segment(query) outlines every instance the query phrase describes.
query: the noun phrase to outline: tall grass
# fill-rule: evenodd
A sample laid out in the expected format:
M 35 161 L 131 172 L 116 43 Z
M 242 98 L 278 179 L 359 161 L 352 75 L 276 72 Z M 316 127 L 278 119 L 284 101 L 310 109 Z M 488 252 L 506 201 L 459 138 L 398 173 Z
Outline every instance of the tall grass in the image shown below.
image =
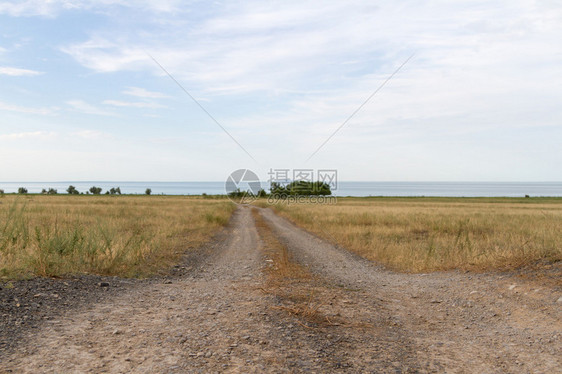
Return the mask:
M 177 261 L 184 251 L 202 244 L 219 228 L 227 223 L 235 205 L 227 200 L 212 200 L 199 198 L 148 196 L 33 196 L 6 196 L 0 199 L 0 277 L 58 276 L 75 273 L 89 273 L 126 276 L 144 276 L 155 273 Z
M 307 204 L 275 205 L 277 212 L 312 232 L 372 260 L 386 265 L 394 270 L 417 272 L 453 269 L 479 270 L 502 269 L 512 269 L 539 262 L 550 263 L 562 260 L 562 199 L 512 199 L 388 198 L 339 198 L 336 205 Z

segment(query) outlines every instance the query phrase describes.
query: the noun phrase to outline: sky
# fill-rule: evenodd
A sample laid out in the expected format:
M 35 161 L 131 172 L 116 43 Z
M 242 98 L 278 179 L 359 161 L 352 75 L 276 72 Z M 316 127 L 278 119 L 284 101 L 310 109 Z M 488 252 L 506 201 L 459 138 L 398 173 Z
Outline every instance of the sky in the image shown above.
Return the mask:
M 249 168 L 266 181 L 270 169 L 337 169 L 339 181 L 562 181 L 562 2 L 558 0 L 460 1 L 304 1 L 211 1 L 48 0 L 0 1 L 0 181 L 223 181 L 235 169 Z

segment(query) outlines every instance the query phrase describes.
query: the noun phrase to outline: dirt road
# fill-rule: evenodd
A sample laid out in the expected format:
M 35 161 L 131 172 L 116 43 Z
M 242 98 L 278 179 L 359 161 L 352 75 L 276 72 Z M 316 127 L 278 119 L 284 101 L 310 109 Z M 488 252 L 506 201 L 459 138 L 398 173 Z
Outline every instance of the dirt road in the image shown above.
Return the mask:
M 135 283 L 99 302 L 70 310 L 26 333 L 15 349 L 0 358 L 0 372 L 136 372 L 140 373 L 223 372 L 458 372 L 562 372 L 562 292 L 555 286 L 504 274 L 443 273 L 412 275 L 389 272 L 309 234 L 267 210 L 240 206 L 230 225 L 213 244 L 205 248 L 199 261 L 185 263 L 187 268 L 180 276 Z M 289 278 L 285 284 L 271 282 L 278 268 L 274 240 L 284 247 L 291 261 L 309 275 L 298 279 Z

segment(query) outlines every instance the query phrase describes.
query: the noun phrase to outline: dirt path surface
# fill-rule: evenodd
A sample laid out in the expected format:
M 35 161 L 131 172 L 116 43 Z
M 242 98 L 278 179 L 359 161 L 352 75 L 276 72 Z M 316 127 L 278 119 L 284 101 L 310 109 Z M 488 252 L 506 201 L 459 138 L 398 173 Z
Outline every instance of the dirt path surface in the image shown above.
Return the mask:
M 557 286 L 507 275 L 448 273 L 413 275 L 392 273 L 325 242 L 291 224 L 269 210 L 240 207 L 234 215 L 231 224 L 194 267 L 182 270 L 177 277 L 130 284 L 100 301 L 69 310 L 22 335 L 21 340 L 11 353 L 0 353 L 0 372 L 135 372 L 139 373 L 226 372 L 490 372 L 538 372 L 551 373 L 562 372 L 562 292 Z M 302 270 L 300 276 L 287 271 L 286 267 Z

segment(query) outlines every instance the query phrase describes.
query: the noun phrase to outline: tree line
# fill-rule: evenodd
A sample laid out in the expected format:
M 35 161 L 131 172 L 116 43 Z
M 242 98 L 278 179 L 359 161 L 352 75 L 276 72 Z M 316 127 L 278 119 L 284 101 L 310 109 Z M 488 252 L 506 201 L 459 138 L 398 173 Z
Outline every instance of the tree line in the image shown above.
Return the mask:
M 102 187 L 93 186 L 88 190 L 84 193 L 79 191 L 75 186 L 71 185 L 65 191 L 70 195 L 88 194 L 97 195 L 101 195 L 103 191 Z M 121 195 L 122 193 L 120 187 L 112 187 L 104 193 L 107 195 Z M 58 194 L 57 189 L 51 188 L 46 189 L 42 188 L 41 194 L 52 195 Z M 23 187 L 19 187 L 17 193 L 20 194 L 27 194 L 28 192 L 27 188 Z M 149 187 L 145 191 L 145 195 L 151 195 L 152 191 Z M 5 193 L 3 189 L 0 189 L 0 195 L 3 195 Z

